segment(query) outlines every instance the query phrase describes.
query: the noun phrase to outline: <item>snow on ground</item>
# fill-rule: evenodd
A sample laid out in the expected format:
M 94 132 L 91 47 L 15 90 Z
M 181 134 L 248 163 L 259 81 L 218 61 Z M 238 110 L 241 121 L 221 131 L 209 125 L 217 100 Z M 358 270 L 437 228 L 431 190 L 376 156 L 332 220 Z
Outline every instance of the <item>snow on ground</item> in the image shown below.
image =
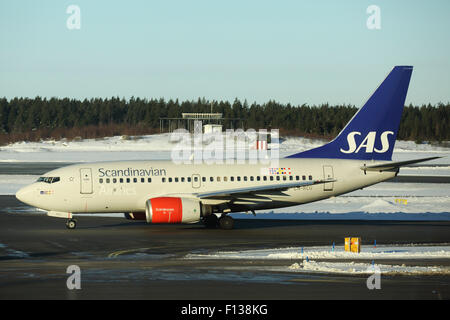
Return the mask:
M 0 194 L 5 195 L 15 194 L 20 188 L 26 185 L 30 184 L 34 182 L 38 179 L 38 176 L 34 175 L 0 175 Z
M 207 259 L 224 260 L 228 259 L 239 260 L 284 260 L 289 261 L 289 265 L 284 267 L 261 267 L 266 270 L 292 272 L 309 272 L 355 274 L 372 274 L 377 271 L 386 274 L 450 274 L 450 267 L 436 265 L 429 261 L 435 259 L 450 259 L 450 246 L 399 246 L 383 245 L 381 246 L 362 246 L 360 253 L 347 252 L 341 247 L 324 246 L 308 247 L 299 247 L 268 249 L 237 251 L 222 251 L 206 254 L 189 254 L 184 257 L 188 260 Z M 429 260 L 427 266 L 415 266 L 413 261 L 421 262 L 425 259 Z M 406 260 L 401 265 L 389 264 L 389 259 L 398 264 L 398 260 Z M 382 260 L 383 264 L 374 263 L 378 260 Z M 373 261 L 369 263 L 360 260 Z M 260 267 L 254 266 L 253 270 Z
M 443 165 L 441 166 L 433 166 L 430 163 L 429 167 L 421 166 L 423 167 L 402 167 L 400 170 L 400 174 L 403 176 L 415 176 L 419 175 L 430 176 L 450 176 L 450 166 Z
M 254 250 L 232 251 L 221 251 L 205 254 L 189 254 L 184 258 L 189 259 L 236 259 L 259 260 L 302 260 L 307 258 L 310 260 L 316 259 L 339 260 L 363 260 L 416 259 L 450 259 L 450 246 L 431 246 L 405 245 L 401 246 L 387 245 L 361 245 L 361 252 L 357 253 L 345 251 L 343 246 L 337 246 L 333 249 L 332 245 L 328 246 L 294 247 L 285 248 L 263 249 Z
M 155 160 L 165 160 L 170 159 L 171 151 L 175 144 L 169 142 L 170 134 L 161 134 L 157 135 L 149 135 L 130 139 L 125 137 L 118 136 L 101 139 L 89 139 L 73 141 L 60 140 L 60 141 L 51 140 L 36 142 L 19 142 L 11 144 L 7 146 L 0 147 L 0 161 L 7 162 L 83 162 L 99 161 L 120 160 L 140 160 L 144 159 Z
M 49 161 L 72 162 L 115 160 L 156 159 L 163 159 L 170 160 L 172 150 L 183 143 L 173 138 L 169 133 L 158 134 L 135 137 L 116 136 L 99 139 L 90 139 L 69 141 L 65 140 L 49 140 L 37 142 L 17 142 L 0 148 L 0 161 L 18 161 L 45 162 Z M 437 163 L 450 165 L 450 148 L 441 147 L 428 144 L 416 144 L 410 141 L 397 141 L 394 152 L 394 160 L 412 159 L 410 157 L 424 157 L 426 153 L 432 156 L 443 156 L 448 158 L 431 161 L 427 164 Z M 299 137 L 283 137 L 279 146 L 280 158 L 296 152 L 304 151 L 319 146 L 327 142 L 322 140 Z M 209 145 L 206 141 L 204 146 Z
M 346 274 L 375 274 L 373 273 L 387 274 L 450 274 L 450 268 L 446 267 L 436 266 L 427 267 L 421 266 L 391 265 L 381 264 L 372 265 L 365 263 L 358 263 L 352 262 L 348 263 L 336 262 L 333 263 L 325 262 L 307 261 L 305 260 L 300 263 L 295 263 L 288 267 L 288 271 L 299 272 L 310 272 Z
M 401 198 L 407 200 L 407 205 L 395 201 L 399 198 L 387 197 L 351 197 L 342 196 L 306 204 L 272 210 L 265 210 L 257 211 L 256 218 L 250 213 L 234 213 L 230 215 L 236 218 L 247 219 L 288 219 L 311 220 L 335 219 L 354 220 L 444 220 L 450 220 L 450 197 L 420 197 L 422 198 L 411 197 Z

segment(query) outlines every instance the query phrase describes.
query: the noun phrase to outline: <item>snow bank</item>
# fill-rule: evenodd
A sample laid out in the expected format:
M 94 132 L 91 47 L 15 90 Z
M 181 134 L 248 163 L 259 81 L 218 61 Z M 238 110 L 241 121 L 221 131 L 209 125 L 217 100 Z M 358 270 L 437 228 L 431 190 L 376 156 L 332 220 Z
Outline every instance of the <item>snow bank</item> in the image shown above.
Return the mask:
M 373 265 L 365 263 L 358 263 L 352 262 L 348 263 L 336 262 L 331 263 L 329 262 L 325 262 L 307 261 L 305 260 L 300 263 L 295 263 L 287 268 L 289 271 L 298 272 L 305 272 L 312 273 L 310 272 L 342 274 L 363 274 L 367 275 L 379 272 L 381 274 L 408 274 L 412 275 L 417 274 L 450 274 L 450 268 L 435 266 L 430 267 L 416 266 L 396 265 L 377 264 Z
M 346 252 L 343 248 L 336 247 L 336 248 L 320 246 L 314 247 L 305 247 L 265 249 L 257 250 L 233 251 L 225 251 L 206 254 L 189 254 L 184 257 L 189 260 L 206 259 L 227 260 L 225 259 L 260 260 L 300 260 L 285 267 L 252 267 L 252 270 L 259 269 L 265 269 L 275 271 L 298 272 L 342 273 L 343 274 L 372 274 L 377 271 L 383 274 L 450 274 L 450 267 L 433 265 L 429 266 L 413 266 L 415 260 L 422 262 L 425 259 L 429 260 L 436 259 L 450 259 L 450 246 L 380 246 L 374 247 L 366 246 L 362 246 L 361 253 Z M 393 260 L 403 260 L 408 260 L 408 265 L 404 264 L 399 265 L 391 264 L 376 264 L 375 261 L 380 260 L 386 261 Z M 361 262 L 357 260 L 366 260 L 373 261 L 373 263 Z
M 373 246 L 361 245 L 361 253 L 346 252 L 342 246 L 337 246 L 333 249 L 331 245 L 329 246 L 295 247 L 237 251 L 221 251 L 205 254 L 189 254 L 184 258 L 189 259 L 237 259 L 260 260 L 291 260 L 306 259 L 307 256 L 310 259 L 345 260 L 378 260 L 401 259 L 450 259 L 450 246 L 415 246 L 417 245 L 401 246 L 385 245 Z

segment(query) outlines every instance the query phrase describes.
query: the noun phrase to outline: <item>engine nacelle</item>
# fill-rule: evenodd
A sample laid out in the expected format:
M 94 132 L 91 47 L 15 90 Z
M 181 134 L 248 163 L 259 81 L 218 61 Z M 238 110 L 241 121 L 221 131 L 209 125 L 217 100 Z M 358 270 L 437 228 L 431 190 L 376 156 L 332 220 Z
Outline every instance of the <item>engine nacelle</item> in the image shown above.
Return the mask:
M 199 201 L 192 199 L 176 197 L 158 197 L 156 198 L 152 198 L 146 201 L 146 209 L 145 214 L 147 223 L 194 223 L 199 221 L 201 217 L 201 205 Z

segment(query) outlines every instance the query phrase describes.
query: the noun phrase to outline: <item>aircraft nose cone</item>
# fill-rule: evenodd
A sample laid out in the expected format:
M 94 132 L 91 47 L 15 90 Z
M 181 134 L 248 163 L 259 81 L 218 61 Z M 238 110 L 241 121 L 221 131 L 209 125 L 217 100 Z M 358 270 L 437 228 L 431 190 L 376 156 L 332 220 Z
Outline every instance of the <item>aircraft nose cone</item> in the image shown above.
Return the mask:
M 19 189 L 15 195 L 18 200 L 24 203 L 29 204 L 31 198 L 31 194 L 32 190 L 30 187 L 31 186 L 26 186 L 20 189 Z

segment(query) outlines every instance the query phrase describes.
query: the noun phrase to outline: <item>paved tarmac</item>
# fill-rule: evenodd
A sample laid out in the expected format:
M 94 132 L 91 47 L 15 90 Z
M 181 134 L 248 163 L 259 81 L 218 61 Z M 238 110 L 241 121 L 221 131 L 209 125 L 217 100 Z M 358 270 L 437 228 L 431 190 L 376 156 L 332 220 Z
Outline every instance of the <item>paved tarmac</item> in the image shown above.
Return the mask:
M 263 249 L 297 246 L 330 245 L 343 246 L 345 236 L 361 236 L 363 244 L 371 244 L 376 239 L 378 244 L 450 244 L 450 222 L 402 221 L 316 221 L 243 219 L 235 221 L 235 230 L 205 229 L 202 224 L 186 225 L 148 225 L 144 223 L 117 218 L 83 216 L 78 218 L 77 230 L 65 229 L 65 220 L 30 212 L 30 208 L 21 203 L 12 196 L 0 196 L 0 299 L 221 299 L 274 299 L 278 300 L 295 299 L 450 299 L 450 280 L 448 275 L 382 275 L 380 290 L 369 290 L 366 285 L 367 276 L 281 272 L 269 271 L 270 267 L 290 265 L 297 261 L 275 260 L 252 261 L 248 260 L 187 260 L 186 254 L 230 250 Z M 66 272 L 70 265 L 78 266 L 81 272 L 80 281 L 81 289 L 68 290 L 67 281 L 72 274 Z M 450 265 L 449 259 L 421 261 L 421 265 Z M 395 264 L 409 263 L 404 261 L 390 261 Z

